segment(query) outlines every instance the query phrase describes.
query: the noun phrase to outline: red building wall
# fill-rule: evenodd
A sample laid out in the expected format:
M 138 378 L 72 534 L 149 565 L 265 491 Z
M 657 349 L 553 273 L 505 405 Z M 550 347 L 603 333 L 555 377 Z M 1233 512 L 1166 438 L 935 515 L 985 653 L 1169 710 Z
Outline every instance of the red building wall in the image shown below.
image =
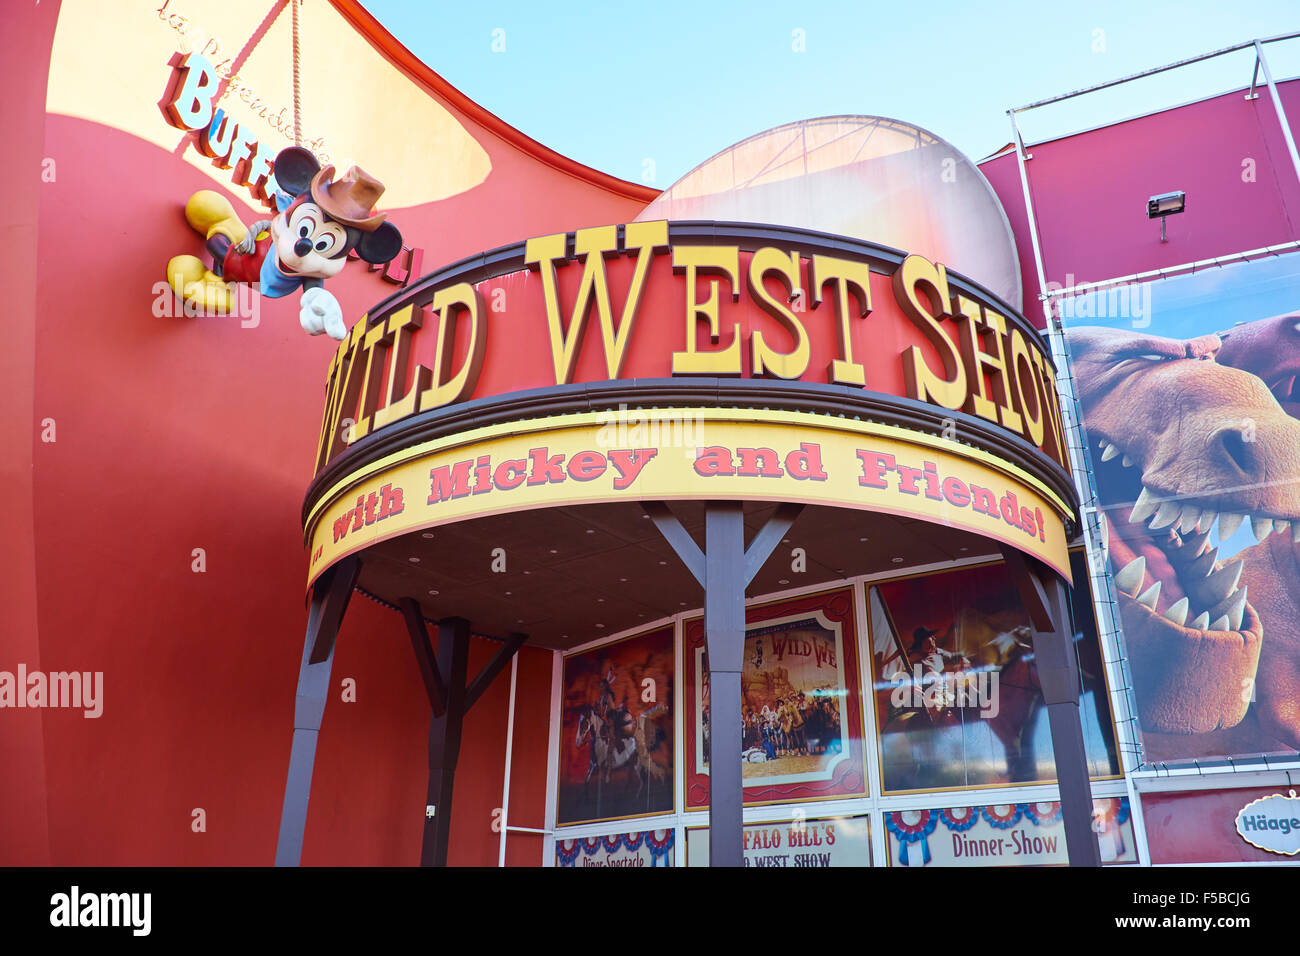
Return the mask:
M 6 636 L 0 644 L 0 669 L 104 671 L 104 716 L 91 720 L 72 710 L 7 710 L 0 718 L 0 756 L 11 771 L 0 789 L 0 864 L 260 864 L 272 862 L 290 750 L 295 684 L 305 625 L 305 555 L 298 515 L 314 458 L 332 341 L 308 337 L 297 325 L 297 297 L 262 301 L 259 326 L 241 329 L 237 320 L 155 316 L 155 288 L 171 255 L 202 251 L 181 213 L 185 198 L 213 180 L 172 153 L 112 125 L 40 110 L 59 4 L 49 2 L 23 14 L 28 28 L 5 31 L 7 111 L 17 240 L 5 274 L 9 315 L 2 387 L 7 408 L 5 481 L 16 527 L 4 553 Z M 418 861 L 426 789 L 428 706 L 400 616 L 355 594 L 340 637 L 318 754 L 303 863 L 413 864 Z M 424 249 L 424 270 L 520 237 L 632 219 L 653 193 L 579 167 L 505 126 L 419 66 L 353 3 L 340 1 L 313 14 L 345 17 L 402 73 L 450 111 L 491 158 L 491 173 L 480 184 L 449 199 L 388 211 L 410 245 Z M 508 670 L 468 717 L 456 793 L 452 862 L 496 864 L 498 835 L 489 826 L 502 797 Z M 526 649 L 520 656 L 511 817 L 519 825 L 542 826 L 552 654 Z M 396 287 L 354 262 L 329 286 L 351 321 Z M 539 861 L 541 839 L 511 837 L 511 863 Z M 261 215 L 231 183 L 225 190 L 246 222 Z M 56 180 L 38 183 L 41 156 L 57 160 Z M 476 639 L 471 669 L 480 666 L 497 645 Z M 343 678 L 356 679 L 356 703 L 340 700 Z M 42 441 L 42 419 L 54 419 L 56 441 Z M 192 570 L 194 548 L 205 550 L 206 572 Z M 206 833 L 191 829 L 195 809 L 206 814 Z M 161 96 L 166 63 L 140 65 L 156 73 Z

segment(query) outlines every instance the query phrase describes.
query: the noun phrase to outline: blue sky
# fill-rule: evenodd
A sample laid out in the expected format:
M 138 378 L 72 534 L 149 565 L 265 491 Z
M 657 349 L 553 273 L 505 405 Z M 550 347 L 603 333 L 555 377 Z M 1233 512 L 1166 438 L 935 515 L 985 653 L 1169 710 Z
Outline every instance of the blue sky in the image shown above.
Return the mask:
M 1293 0 L 1168 3 L 1121 2 L 983 4 L 940 2 L 687 3 L 432 3 L 427 0 L 363 0 L 367 8 L 412 51 L 467 95 L 520 130 L 565 155 L 611 174 L 664 188 L 709 156 L 756 132 L 797 119 L 842 113 L 878 114 L 911 121 L 951 141 L 975 160 L 1010 141 L 1006 109 L 1251 39 L 1300 30 L 1300 5 Z M 1243 52 L 1021 116 L 1026 139 L 1040 139 L 1249 84 L 1254 54 Z M 1267 47 L 1275 78 L 1300 75 L 1300 39 Z
M 1210 268 L 1194 274 L 1186 274 L 1142 285 L 1151 301 L 1141 307 L 1142 325 L 1127 316 L 1111 314 L 1115 309 L 1107 291 L 1077 297 L 1070 311 L 1088 315 L 1073 324 L 1142 330 L 1150 334 L 1185 339 L 1229 329 L 1236 323 L 1266 318 L 1296 310 L 1296 292 L 1300 285 L 1300 255 L 1288 254 Z M 1072 324 L 1067 311 L 1066 326 Z M 1086 309 L 1078 303 L 1088 302 Z

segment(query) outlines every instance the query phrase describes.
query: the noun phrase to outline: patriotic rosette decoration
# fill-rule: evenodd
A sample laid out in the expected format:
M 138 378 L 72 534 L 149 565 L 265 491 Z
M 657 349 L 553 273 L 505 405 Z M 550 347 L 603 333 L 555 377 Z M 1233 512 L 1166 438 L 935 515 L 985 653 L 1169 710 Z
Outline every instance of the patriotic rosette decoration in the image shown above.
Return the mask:
M 668 858 L 674 843 L 674 833 L 672 829 L 660 831 L 645 831 L 644 836 L 644 841 L 652 857 L 652 866 L 670 866 Z M 658 835 L 662 833 L 662 838 Z
M 651 853 L 651 866 L 669 866 L 667 856 L 673 846 L 673 830 L 617 834 L 556 841 L 556 853 L 561 867 L 574 867 L 580 855 L 592 856 L 603 852 L 611 855 L 623 849 L 634 854 L 644 844 Z
M 995 805 L 980 808 L 980 813 L 988 824 L 997 830 L 1008 830 L 1015 826 L 1023 817 L 1025 809 L 1024 805 Z
M 939 810 L 939 818 L 950 831 L 964 832 L 970 829 L 978 823 L 979 817 L 978 808 L 972 807 L 956 808 Z
M 1128 851 L 1123 836 L 1122 826 L 1129 819 L 1130 809 L 1127 797 L 1093 800 L 1093 829 L 1097 833 L 1099 846 L 1103 862 L 1111 862 L 1120 858 Z
M 556 851 L 561 867 L 573 867 L 580 852 L 582 840 L 556 840 Z
M 1130 811 L 1127 797 L 1117 798 L 1094 799 L 1093 819 L 1100 828 L 1104 828 L 1112 823 L 1121 825 L 1127 821 Z
M 1041 802 L 1024 804 L 1024 815 L 1037 826 L 1051 826 L 1060 822 L 1062 818 L 1060 802 Z
M 919 842 L 922 852 L 922 865 L 928 865 L 931 861 L 931 853 L 928 843 L 928 838 L 934 831 L 939 821 L 939 813 L 931 810 L 893 812 L 885 814 L 885 824 L 888 831 L 893 834 L 900 844 L 899 863 L 904 866 L 910 865 L 908 857 L 908 845 Z M 908 813 L 917 815 L 916 823 L 908 823 L 905 818 Z

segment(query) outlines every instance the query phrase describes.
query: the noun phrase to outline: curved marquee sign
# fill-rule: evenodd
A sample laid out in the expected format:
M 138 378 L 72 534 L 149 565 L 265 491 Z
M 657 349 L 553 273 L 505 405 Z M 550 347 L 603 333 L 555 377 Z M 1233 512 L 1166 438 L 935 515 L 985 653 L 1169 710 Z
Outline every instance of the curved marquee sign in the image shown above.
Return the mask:
M 1065 546 L 1075 498 L 1068 476 L 1053 366 L 1036 331 L 1000 299 L 944 266 L 882 246 L 804 230 L 746 224 L 640 222 L 541 237 L 476 256 L 424 277 L 358 320 L 331 363 L 314 480 L 304 507 L 313 579 L 340 557 L 412 529 L 502 511 L 623 499 L 722 498 L 803 501 L 900 513 L 963 528 L 1018 546 L 1069 576 Z M 678 434 L 632 434 L 666 421 Z

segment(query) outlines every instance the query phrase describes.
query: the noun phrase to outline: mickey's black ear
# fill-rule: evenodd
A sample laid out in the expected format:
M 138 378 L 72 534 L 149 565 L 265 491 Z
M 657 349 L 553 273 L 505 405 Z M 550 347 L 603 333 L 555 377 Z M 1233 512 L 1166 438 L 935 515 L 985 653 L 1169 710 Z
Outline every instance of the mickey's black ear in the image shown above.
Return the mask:
M 356 251 L 360 259 L 372 264 L 380 264 L 389 262 L 399 254 L 402 248 L 402 238 L 398 229 L 390 223 L 384 222 L 371 232 L 362 232 L 361 237 L 356 247 Z
M 274 175 L 280 189 L 293 197 L 300 196 L 308 191 L 312 179 L 321 167 L 313 153 L 303 147 L 288 147 L 278 154 L 274 163 Z

